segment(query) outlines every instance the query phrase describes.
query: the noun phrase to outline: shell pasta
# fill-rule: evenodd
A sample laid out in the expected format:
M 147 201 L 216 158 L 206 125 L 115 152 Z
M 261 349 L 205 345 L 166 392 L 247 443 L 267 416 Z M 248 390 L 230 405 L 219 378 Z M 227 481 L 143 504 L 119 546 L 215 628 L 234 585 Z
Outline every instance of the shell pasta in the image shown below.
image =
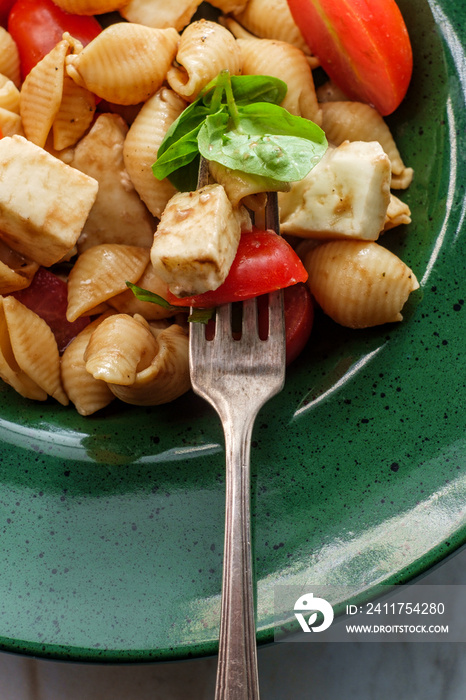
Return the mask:
M 162 181 L 156 181 L 152 172 L 152 165 L 156 160 L 159 147 L 168 129 L 185 108 L 187 104 L 175 91 L 163 87 L 147 100 L 133 122 L 125 139 L 123 152 L 125 166 L 133 184 L 140 197 L 152 214 L 159 218 L 169 200 L 176 192 L 175 187 L 166 179 Z
M 161 29 L 126 23 L 118 23 L 107 28 L 79 53 L 70 54 L 67 58 L 66 70 L 69 76 L 79 85 L 83 86 L 103 99 L 123 105 L 137 104 L 149 98 L 162 84 L 172 61 L 175 56 L 179 40 L 179 33 L 173 28 Z
M 317 100 L 312 72 L 304 53 L 296 47 L 286 42 L 264 39 L 238 39 L 243 61 L 242 74 L 256 75 L 261 74 L 272 75 L 281 79 L 287 84 L 288 90 L 282 106 L 292 114 L 304 117 L 320 125 L 322 121 L 321 110 L 318 104 Z
M 170 68 L 167 74 L 167 80 L 171 88 L 177 93 L 189 101 L 194 100 L 205 86 L 223 70 L 229 70 L 232 75 L 241 73 L 241 53 L 240 48 L 231 33 L 218 24 L 204 20 L 190 24 L 183 33 L 176 56 L 176 64 Z
M 181 298 L 216 292 L 227 284 L 242 242 L 265 224 L 262 217 L 268 192 L 278 191 L 282 240 L 304 271 L 312 299 L 336 324 L 359 329 L 400 321 L 407 298 L 419 285 L 412 269 L 378 241 L 395 227 L 410 225 L 411 212 L 402 195 L 414 176 L 384 118 L 371 106 L 350 100 L 330 81 L 319 86 L 318 60 L 311 53 L 293 19 L 286 0 L 212 0 L 210 11 L 198 0 L 54 0 L 64 11 L 85 17 L 112 12 L 112 20 L 99 18 L 105 28 L 86 43 L 65 31 L 22 81 L 18 48 L 8 31 L 0 27 L 0 258 L 0 378 L 26 399 L 72 404 L 81 416 L 90 416 L 115 401 L 139 407 L 173 402 L 191 389 L 188 356 L 191 304 Z M 275 123 L 284 109 L 287 122 L 304 129 L 292 157 L 298 162 L 308 132 L 323 134 L 325 149 L 315 152 L 305 175 L 273 177 L 269 170 L 240 169 L 235 159 L 266 161 L 258 145 L 268 119 Z M 239 146 L 224 162 L 216 151 L 231 139 L 242 117 L 257 122 L 245 154 Z M 58 343 L 57 330 L 41 307 L 58 304 L 54 283 L 65 285 L 65 302 L 60 318 L 67 331 L 66 342 Z M 197 174 L 200 153 L 208 160 L 205 187 L 187 186 Z M 273 159 L 286 160 L 280 137 L 289 135 L 280 125 L 267 139 L 277 138 Z M 157 171 L 178 158 L 184 171 L 178 179 Z M 212 159 L 200 146 L 207 131 Z M 39 279 L 45 268 L 51 288 L 47 290 Z M 235 111 L 223 122 L 225 103 L 230 110 L 236 98 Z M 170 149 L 180 131 L 181 153 Z

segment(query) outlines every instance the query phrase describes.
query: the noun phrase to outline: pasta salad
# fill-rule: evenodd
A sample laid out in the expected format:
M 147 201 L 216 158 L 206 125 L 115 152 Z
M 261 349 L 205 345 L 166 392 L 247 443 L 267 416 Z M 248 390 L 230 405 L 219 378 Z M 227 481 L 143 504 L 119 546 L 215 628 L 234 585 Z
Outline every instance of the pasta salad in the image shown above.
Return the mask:
M 188 343 L 189 322 L 205 322 L 214 306 L 284 288 L 287 325 L 287 359 L 290 363 L 304 347 L 311 332 L 314 302 L 339 325 L 361 328 L 398 321 L 409 294 L 419 286 L 412 269 L 378 242 L 382 233 L 411 221 L 409 208 L 395 193 L 410 186 L 414 171 L 405 165 L 382 112 L 328 76 L 316 87 L 316 70 L 325 65 L 325 47 L 314 55 L 298 26 L 296 2 L 255 0 L 213 0 L 208 4 L 190 0 L 169 3 L 151 0 L 15 0 L 0 37 L 0 377 L 25 398 L 42 401 L 50 397 L 65 405 L 72 403 L 81 415 L 94 414 L 116 398 L 136 406 L 169 403 L 189 390 Z M 263 208 L 269 191 L 278 191 L 281 236 L 264 229 Z M 208 164 L 209 185 L 196 189 L 200 157 Z

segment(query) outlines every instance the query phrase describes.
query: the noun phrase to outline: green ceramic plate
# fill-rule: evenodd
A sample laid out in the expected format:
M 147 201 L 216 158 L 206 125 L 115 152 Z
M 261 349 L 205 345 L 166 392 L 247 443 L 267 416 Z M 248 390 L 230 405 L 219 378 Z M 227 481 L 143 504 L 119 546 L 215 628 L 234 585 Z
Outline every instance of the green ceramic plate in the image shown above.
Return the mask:
M 382 582 L 405 582 L 420 574 L 464 543 L 466 533 L 465 346 L 466 250 L 464 188 L 466 173 L 465 62 L 466 12 L 462 0 L 403 0 L 400 4 L 409 25 L 415 52 L 415 71 L 409 98 L 391 122 L 404 160 L 415 168 L 415 180 L 404 196 L 413 212 L 413 225 L 387 234 L 383 241 L 413 268 L 422 286 L 409 300 L 403 323 L 364 331 L 344 330 L 319 316 L 307 351 L 289 371 L 285 390 L 260 413 L 254 432 L 252 494 L 254 557 L 257 579 L 259 642 L 273 641 L 273 593 L 275 584 L 342 584 L 355 595 Z M 224 517 L 224 459 L 221 426 L 209 406 L 193 394 L 161 409 L 137 409 L 118 404 L 93 418 L 81 418 L 70 408 L 26 402 L 3 385 L 0 390 L 0 429 L 1 451 L 0 649 L 64 659 L 138 661 L 199 656 L 217 651 Z

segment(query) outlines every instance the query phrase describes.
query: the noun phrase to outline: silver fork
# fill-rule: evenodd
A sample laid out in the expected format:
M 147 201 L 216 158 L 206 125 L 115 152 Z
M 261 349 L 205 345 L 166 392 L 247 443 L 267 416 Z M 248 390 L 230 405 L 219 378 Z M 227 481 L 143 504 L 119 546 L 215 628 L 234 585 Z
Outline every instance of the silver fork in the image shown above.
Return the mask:
M 194 391 L 211 403 L 221 419 L 224 431 L 226 458 L 226 502 L 223 577 L 218 665 L 215 700 L 259 700 L 259 694 L 250 528 L 250 444 L 253 425 L 260 408 L 283 387 L 285 374 L 285 340 L 282 290 L 270 293 L 268 309 L 269 327 L 267 340 L 259 339 L 257 324 L 257 307 L 255 299 L 243 302 L 241 340 L 233 339 L 231 321 L 231 303 L 217 308 L 214 339 L 207 341 L 203 324 L 190 324 L 190 372 Z M 276 193 L 268 196 L 265 217 L 266 227 L 278 231 L 278 211 Z

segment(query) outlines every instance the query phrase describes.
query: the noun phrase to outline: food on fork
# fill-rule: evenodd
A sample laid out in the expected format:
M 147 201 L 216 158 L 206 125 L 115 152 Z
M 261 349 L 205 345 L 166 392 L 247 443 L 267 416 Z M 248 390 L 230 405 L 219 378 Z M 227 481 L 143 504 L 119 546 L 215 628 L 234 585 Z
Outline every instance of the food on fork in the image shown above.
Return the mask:
M 218 20 L 192 18 L 200 2 L 182 2 L 173 13 L 154 0 L 133 0 L 127 4 L 105 0 L 15 0 L 6 29 L 1 27 L 0 151 L 0 377 L 27 399 L 45 400 L 50 395 L 65 405 L 70 400 L 82 415 L 93 414 L 115 398 L 138 405 L 171 401 L 189 390 L 187 343 L 191 323 L 207 323 L 215 306 L 284 288 L 288 337 L 294 336 L 288 358 L 295 358 L 312 331 L 313 302 L 338 323 L 356 328 L 399 321 L 404 302 L 418 285 L 414 272 L 381 244 L 380 236 L 393 227 L 411 223 L 409 206 L 392 192 L 408 188 L 413 170 L 405 164 L 383 115 L 403 98 L 410 72 L 406 27 L 392 0 L 379 0 L 374 17 L 387 17 L 401 43 L 391 42 L 392 57 L 404 65 L 399 72 L 378 64 L 379 83 L 357 93 L 340 55 L 340 73 L 316 90 L 314 82 L 319 61 L 326 67 L 328 46 L 302 27 L 313 0 L 275 0 L 217 0 L 211 3 Z M 327 0 L 325 6 L 335 33 L 343 31 L 333 12 L 339 5 L 351 6 L 351 48 L 361 32 L 370 46 L 379 33 L 374 20 L 355 13 L 355 0 Z M 281 236 L 265 229 L 263 215 L 267 192 L 279 192 Z M 43 381 L 30 354 L 35 329 L 40 329 L 37 344 L 53 380 Z M 66 288 L 69 302 L 44 313 L 44 305 L 54 307 L 55 281 Z M 200 158 L 208 162 L 208 185 L 196 188 Z M 352 68 L 367 68 L 364 59 L 349 53 Z M 109 24 L 108 9 L 122 16 Z M 42 32 L 27 32 L 30 25 L 40 26 Z

